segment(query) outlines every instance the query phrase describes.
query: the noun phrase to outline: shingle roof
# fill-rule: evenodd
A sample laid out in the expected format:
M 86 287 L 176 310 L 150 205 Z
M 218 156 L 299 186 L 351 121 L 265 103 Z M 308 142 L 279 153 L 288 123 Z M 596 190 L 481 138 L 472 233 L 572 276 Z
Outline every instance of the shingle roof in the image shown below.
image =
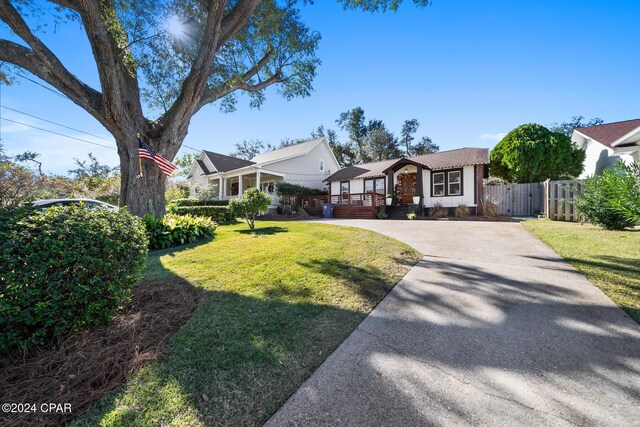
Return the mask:
M 273 151 L 263 153 L 256 156 L 252 159 L 252 162 L 257 163 L 266 163 L 285 158 L 294 157 L 308 153 L 312 149 L 319 143 L 322 138 L 318 138 L 310 141 L 303 142 Z
M 204 175 L 208 175 L 212 173 L 212 172 L 209 171 L 204 162 L 204 161 L 198 159 L 197 161 L 196 159 L 197 164 L 199 165 L 202 170 Z
M 255 164 L 254 162 L 225 155 L 205 150 L 204 152 L 215 167 L 218 172 L 225 172 L 237 169 L 251 165 Z
M 624 121 L 580 128 L 576 128 L 576 131 L 606 146 L 611 148 L 611 144 L 636 129 L 640 127 L 640 119 L 635 119 Z
M 489 150 L 485 148 L 461 148 L 463 149 L 450 150 L 432 154 L 410 157 L 408 159 L 421 164 L 430 169 L 444 169 L 479 164 L 489 164 Z M 340 170 L 328 177 L 325 181 L 334 181 L 358 178 L 366 178 L 384 176 L 384 171 L 396 163 L 399 159 L 393 159 L 384 161 L 351 166 Z

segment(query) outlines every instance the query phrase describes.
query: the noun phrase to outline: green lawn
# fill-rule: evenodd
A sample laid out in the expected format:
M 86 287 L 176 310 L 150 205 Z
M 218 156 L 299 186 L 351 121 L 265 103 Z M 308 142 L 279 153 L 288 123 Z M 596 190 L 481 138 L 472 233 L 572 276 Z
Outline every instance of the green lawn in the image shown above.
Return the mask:
M 264 423 L 360 322 L 421 256 L 407 245 L 378 234 L 358 229 L 297 222 L 259 222 L 255 233 L 249 232 L 245 223 L 219 227 L 214 240 L 182 250 L 168 250 L 150 254 L 145 281 L 174 281 L 204 289 L 203 303 L 191 319 L 171 340 L 165 357 L 146 366 L 129 380 L 123 390 L 105 397 L 71 425 L 256 425 Z
M 614 231 L 609 231 L 587 224 L 553 221 L 529 220 L 522 224 L 582 273 L 633 318 L 640 323 L 640 230 Z

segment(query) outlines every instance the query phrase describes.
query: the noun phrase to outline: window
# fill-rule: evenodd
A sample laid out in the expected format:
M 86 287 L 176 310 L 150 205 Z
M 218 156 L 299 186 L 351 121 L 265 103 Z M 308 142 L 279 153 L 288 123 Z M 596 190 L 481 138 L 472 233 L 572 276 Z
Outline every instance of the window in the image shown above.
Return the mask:
M 350 182 L 348 181 L 343 181 L 341 182 L 340 183 L 340 194 L 349 194 L 350 192 Z
M 454 170 L 447 170 L 432 173 L 432 197 L 457 196 L 463 195 L 463 169 L 456 169 Z
M 458 170 L 454 171 L 448 171 L 448 195 L 462 195 L 461 182 L 461 171 Z
M 364 193 L 372 193 L 385 194 L 385 178 L 376 178 L 374 179 L 364 179 Z
M 432 178 L 432 187 L 433 185 L 432 194 L 434 197 L 439 196 L 445 196 L 445 175 L 442 171 L 438 173 L 433 173 Z
M 324 172 L 325 168 L 324 170 L 324 160 L 321 159 L 320 162 L 320 171 L 323 172 Z

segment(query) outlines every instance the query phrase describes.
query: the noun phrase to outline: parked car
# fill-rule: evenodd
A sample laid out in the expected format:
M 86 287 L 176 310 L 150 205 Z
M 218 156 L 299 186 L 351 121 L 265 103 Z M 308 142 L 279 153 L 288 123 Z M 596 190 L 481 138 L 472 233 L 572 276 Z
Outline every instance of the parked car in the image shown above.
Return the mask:
M 55 206 L 67 206 L 76 204 L 80 204 L 92 209 L 100 209 L 119 210 L 119 207 L 97 200 L 92 199 L 78 198 L 74 198 L 72 199 L 46 199 L 38 200 L 31 202 L 31 206 L 44 209 Z

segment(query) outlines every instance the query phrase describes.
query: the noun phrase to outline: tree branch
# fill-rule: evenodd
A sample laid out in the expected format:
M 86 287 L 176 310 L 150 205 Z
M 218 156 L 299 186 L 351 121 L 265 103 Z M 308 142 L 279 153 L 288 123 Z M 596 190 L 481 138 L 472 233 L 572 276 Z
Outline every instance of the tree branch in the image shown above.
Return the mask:
M 253 14 L 258 5 L 260 4 L 260 0 L 240 0 L 222 21 L 221 32 L 219 41 L 219 45 L 223 44 L 227 41 L 241 28 L 245 25 L 247 21 Z
M 77 12 L 78 11 L 78 7 L 75 1 L 73 0 L 48 0 L 51 2 L 60 6 Z
M 226 83 L 204 91 L 198 107 L 198 109 L 205 105 L 215 101 L 240 88 L 237 84 L 233 84 L 233 82 L 226 82 Z M 273 50 L 270 49 L 258 62 L 240 77 L 239 82 L 245 84 L 263 68 L 264 68 L 273 54 Z

